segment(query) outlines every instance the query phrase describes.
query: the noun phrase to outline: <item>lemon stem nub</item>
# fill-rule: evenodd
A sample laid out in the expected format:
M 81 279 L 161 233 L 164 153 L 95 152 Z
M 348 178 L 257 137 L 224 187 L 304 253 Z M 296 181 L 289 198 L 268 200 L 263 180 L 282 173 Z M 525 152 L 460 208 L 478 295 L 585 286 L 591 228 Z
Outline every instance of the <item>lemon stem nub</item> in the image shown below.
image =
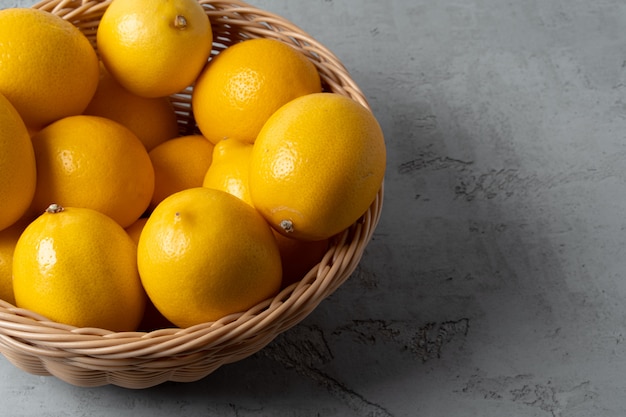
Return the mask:
M 286 220 L 282 220 L 279 225 L 286 233 L 292 233 L 294 230 L 293 226 L 293 222 L 290 220 L 284 219 Z
M 185 29 L 187 26 L 187 21 L 185 17 L 181 15 L 177 15 L 175 18 L 174 25 L 175 28 L 181 30 Z
M 49 205 L 45 211 L 52 214 L 61 212 L 65 209 L 63 207 L 55 203 L 53 203 Z

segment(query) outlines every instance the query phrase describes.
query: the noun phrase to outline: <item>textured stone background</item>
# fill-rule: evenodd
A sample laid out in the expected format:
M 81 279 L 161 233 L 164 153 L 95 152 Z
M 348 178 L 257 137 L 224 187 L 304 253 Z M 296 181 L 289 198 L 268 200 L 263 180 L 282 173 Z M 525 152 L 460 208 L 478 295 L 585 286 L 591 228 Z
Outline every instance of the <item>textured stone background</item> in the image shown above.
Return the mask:
M 111 387 L 81 390 L 54 379 L 25 374 L 0 357 L 0 403 L 6 416 L 356 416 L 452 416 L 623 417 L 626 413 L 624 382 L 626 367 L 625 291 L 626 239 L 623 216 L 626 205 L 626 132 L 626 3 L 620 0 L 512 0 L 310 0 L 304 1 L 258 0 L 252 4 L 286 17 L 309 32 L 339 56 L 365 92 L 385 132 L 388 146 L 388 167 L 383 218 L 358 270 L 351 279 L 302 323 L 247 360 L 221 368 L 206 379 L 192 384 L 167 384 L 140 392 Z M 0 0 L 0 7 L 33 4 L 28 0 Z

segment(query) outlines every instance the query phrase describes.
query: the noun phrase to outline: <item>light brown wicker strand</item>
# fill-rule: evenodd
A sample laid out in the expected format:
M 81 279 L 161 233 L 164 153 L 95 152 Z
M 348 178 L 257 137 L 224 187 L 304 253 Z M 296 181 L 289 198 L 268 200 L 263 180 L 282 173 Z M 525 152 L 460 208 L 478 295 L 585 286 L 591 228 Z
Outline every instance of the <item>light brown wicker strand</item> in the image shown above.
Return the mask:
M 111 0 L 50 0 L 52 1 L 42 0 L 31 7 L 50 12 L 63 18 L 70 21 L 74 19 L 80 19 L 79 23 L 91 20 L 91 17 L 95 16 L 100 17 L 111 2 Z
M 43 362 L 35 355 L 27 354 L 17 349 L 3 349 L 2 353 L 10 362 L 19 368 L 27 372 L 35 375 L 44 376 L 50 375 L 43 365 Z

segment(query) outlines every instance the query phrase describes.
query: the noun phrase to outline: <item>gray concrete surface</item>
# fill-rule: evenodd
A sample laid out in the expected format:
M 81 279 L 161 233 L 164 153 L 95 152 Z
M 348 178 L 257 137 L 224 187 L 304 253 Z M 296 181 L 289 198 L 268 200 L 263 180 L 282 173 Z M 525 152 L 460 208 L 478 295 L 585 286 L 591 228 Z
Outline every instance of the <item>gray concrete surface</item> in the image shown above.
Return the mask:
M 368 97 L 386 135 L 389 157 L 383 218 L 361 264 L 351 279 L 302 323 L 247 360 L 224 367 L 196 384 L 166 384 L 140 392 L 111 387 L 91 389 L 75 388 L 53 378 L 31 376 L 19 370 L 0 357 L 0 414 L 10 416 L 251 416 L 614 417 L 626 416 L 626 231 L 626 39 L 626 4 L 621 0 L 521 0 L 313 0 L 303 1 L 259 0 L 252 3 L 288 18 L 320 40 L 342 59 Z M 33 4 L 28 0 L 0 0 L 0 7 Z

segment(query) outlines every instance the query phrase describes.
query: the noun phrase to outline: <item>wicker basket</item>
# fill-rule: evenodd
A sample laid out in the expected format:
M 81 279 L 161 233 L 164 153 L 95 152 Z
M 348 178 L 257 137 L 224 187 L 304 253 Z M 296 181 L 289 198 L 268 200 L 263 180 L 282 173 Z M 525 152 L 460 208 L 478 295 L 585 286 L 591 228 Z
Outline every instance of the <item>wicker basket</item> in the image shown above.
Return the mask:
M 260 350 L 279 334 L 300 322 L 324 299 L 332 293 L 347 279 L 357 266 L 380 217 L 384 190 L 382 185 L 377 197 L 364 216 L 347 230 L 335 237 L 323 260 L 299 281 L 285 289 L 273 298 L 266 300 L 247 311 L 185 329 L 169 328 L 146 332 L 115 333 L 101 329 L 77 328 L 47 320 L 43 317 L 0 300 L 0 352 L 17 367 L 36 375 L 53 375 L 76 386 L 97 386 L 109 384 L 130 388 L 145 388 L 169 381 L 189 382 L 201 379 L 222 365 L 243 359 Z M 318 68 L 325 90 L 348 96 L 368 107 L 367 101 L 342 64 L 332 53 L 300 29 L 284 19 L 237 0 L 224 1 L 200 0 L 212 22 L 214 38 L 214 53 L 244 39 L 259 37 L 278 39 L 302 51 Z M 33 6 L 59 15 L 81 29 L 94 45 L 99 20 L 111 0 L 45 0 Z M 191 89 L 171 97 L 177 112 L 182 135 L 197 132 L 191 109 Z

